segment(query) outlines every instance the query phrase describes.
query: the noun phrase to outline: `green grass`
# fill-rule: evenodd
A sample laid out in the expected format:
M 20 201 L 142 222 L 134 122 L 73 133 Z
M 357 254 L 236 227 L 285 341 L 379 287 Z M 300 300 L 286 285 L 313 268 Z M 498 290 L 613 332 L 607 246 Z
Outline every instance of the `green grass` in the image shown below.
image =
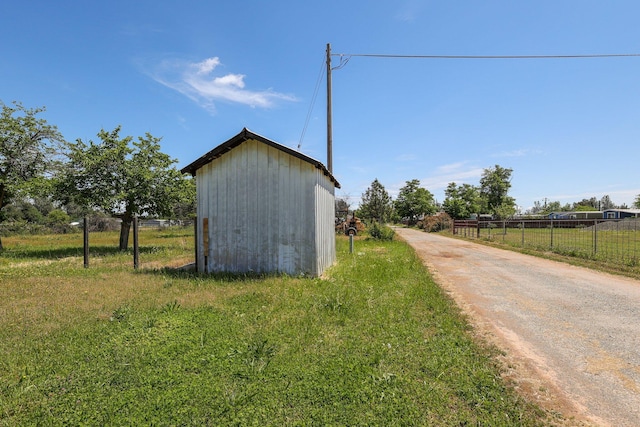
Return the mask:
M 6 252 L 0 256 L 0 425 L 475 425 L 508 426 L 544 425 L 558 420 L 518 396 L 501 378 L 496 349 L 478 344 L 469 325 L 452 302 L 435 283 L 414 253 L 405 243 L 357 240 L 355 254 L 349 254 L 347 238 L 338 237 L 338 264 L 320 279 L 279 276 L 206 276 L 161 267 L 179 264 L 193 255 L 189 232 L 172 236 L 154 230 L 141 234 L 142 268 L 134 272 L 128 256 L 104 250 L 92 258 L 90 269 L 83 269 L 81 256 L 68 255 L 63 242 L 52 243 L 52 237 L 29 243 L 27 238 L 5 238 Z M 107 247 L 116 234 L 95 237 L 96 245 Z M 65 257 L 48 259 L 43 255 L 48 250 Z
M 499 227 L 492 230 L 486 229 L 481 230 L 480 240 L 488 241 L 507 245 L 511 247 L 542 252 L 549 252 L 559 255 L 589 261 L 594 268 L 617 271 L 636 277 L 640 276 L 640 232 L 631 230 L 596 230 L 592 227 L 582 228 L 532 228 L 518 229 L 508 228 L 505 233 L 503 229 Z M 463 230 L 459 236 L 464 236 Z M 475 237 L 475 233 L 469 235 Z
M 444 230 L 439 233 L 445 236 L 466 239 L 471 239 L 479 243 L 506 248 L 530 255 L 541 257 L 619 275 L 640 279 L 640 231 L 627 231 L 599 230 L 596 235 L 591 228 L 554 228 L 552 241 L 550 228 L 524 228 L 524 234 L 522 229 L 508 228 L 506 234 L 502 228 L 498 227 L 491 230 L 490 235 L 488 229 L 482 229 L 478 239 L 475 228 L 469 229 L 460 228 L 456 235 L 452 235 L 451 230 Z

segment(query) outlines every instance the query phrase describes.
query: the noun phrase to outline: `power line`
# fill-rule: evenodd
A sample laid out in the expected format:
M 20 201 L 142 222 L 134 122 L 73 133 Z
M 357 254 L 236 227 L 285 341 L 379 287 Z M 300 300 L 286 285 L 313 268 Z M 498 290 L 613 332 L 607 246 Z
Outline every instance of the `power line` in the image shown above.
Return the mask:
M 300 152 L 301 147 L 310 119 L 316 100 L 319 89 L 323 76 L 323 72 L 325 68 L 324 58 L 321 66 L 316 83 L 316 84 L 310 105 L 307 114 L 302 132 L 300 138 L 297 148 Z
M 388 58 L 430 59 L 565 59 L 588 58 L 604 58 L 627 57 L 640 57 L 640 53 L 605 54 L 580 54 L 558 55 L 414 55 L 392 54 L 356 54 L 332 53 L 331 56 L 336 56 L 341 58 L 341 64 L 343 60 L 346 64 L 351 57 L 365 57 Z

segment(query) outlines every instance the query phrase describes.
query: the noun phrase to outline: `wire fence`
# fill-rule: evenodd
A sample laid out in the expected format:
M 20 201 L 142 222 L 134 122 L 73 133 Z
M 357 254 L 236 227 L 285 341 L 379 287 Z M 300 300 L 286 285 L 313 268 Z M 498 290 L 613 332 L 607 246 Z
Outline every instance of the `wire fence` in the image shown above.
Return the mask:
M 640 266 L 640 218 L 630 218 L 621 220 L 601 219 L 580 219 L 560 220 L 538 219 L 474 221 L 475 220 L 454 221 L 453 234 L 470 239 L 481 239 L 498 242 L 518 247 L 557 252 L 561 254 L 609 262 L 633 267 Z

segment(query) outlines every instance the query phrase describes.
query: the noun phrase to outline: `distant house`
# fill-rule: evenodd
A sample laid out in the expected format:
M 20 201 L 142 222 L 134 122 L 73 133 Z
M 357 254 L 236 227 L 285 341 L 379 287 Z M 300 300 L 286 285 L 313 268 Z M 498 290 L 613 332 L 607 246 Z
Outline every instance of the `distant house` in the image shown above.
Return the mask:
M 602 212 L 605 219 L 613 219 L 636 218 L 640 218 L 640 209 L 608 209 Z
M 603 212 L 599 211 L 574 211 L 570 212 L 553 212 L 548 215 L 548 219 L 599 219 L 603 218 Z
M 182 169 L 182 173 L 189 173 L 196 178 L 197 208 L 196 264 L 198 271 L 208 272 L 265 273 L 275 272 L 296 275 L 304 274 L 318 276 L 336 261 L 334 221 L 335 188 L 340 188 L 339 183 L 321 162 L 245 129 Z

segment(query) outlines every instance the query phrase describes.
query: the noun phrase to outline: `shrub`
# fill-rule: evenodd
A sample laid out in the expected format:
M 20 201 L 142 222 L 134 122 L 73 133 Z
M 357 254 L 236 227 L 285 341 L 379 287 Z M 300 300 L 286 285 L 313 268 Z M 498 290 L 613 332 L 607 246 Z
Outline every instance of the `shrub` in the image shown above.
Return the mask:
M 74 231 L 74 228 L 70 224 L 71 220 L 68 214 L 63 211 L 59 209 L 53 209 L 46 217 L 46 224 L 52 232 L 60 234 L 61 233 L 68 233 Z
M 452 224 L 452 220 L 450 216 L 443 212 L 435 215 L 425 217 L 425 218 L 418 223 L 418 227 L 425 230 L 427 232 L 438 232 L 447 229 L 451 228 Z
M 369 234 L 372 238 L 376 240 L 389 241 L 393 240 L 393 238 L 395 231 L 389 227 L 385 225 L 377 223 L 378 222 L 373 222 L 369 228 Z
M 4 237 L 14 235 L 23 235 L 40 234 L 44 234 L 48 231 L 45 226 L 40 224 L 35 224 L 22 220 L 18 221 L 10 222 L 0 224 L 0 235 Z

